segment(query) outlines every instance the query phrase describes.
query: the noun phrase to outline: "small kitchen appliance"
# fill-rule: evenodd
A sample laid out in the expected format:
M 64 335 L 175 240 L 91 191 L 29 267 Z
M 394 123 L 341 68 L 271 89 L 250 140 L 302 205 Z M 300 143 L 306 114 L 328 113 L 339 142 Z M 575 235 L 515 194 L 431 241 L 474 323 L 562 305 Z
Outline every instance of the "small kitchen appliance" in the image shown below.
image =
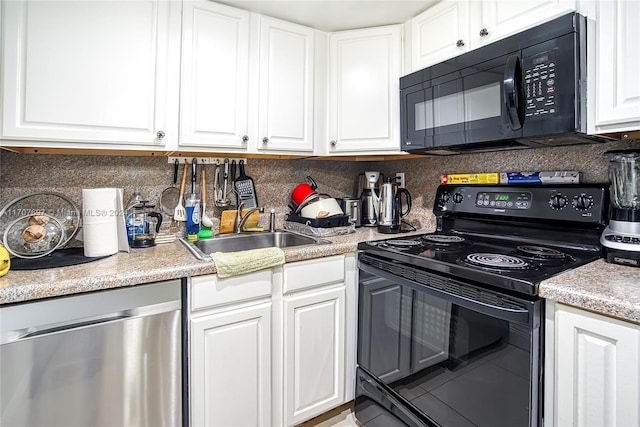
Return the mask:
M 441 185 L 436 192 L 433 211 L 437 219 L 436 232 L 396 236 L 383 240 L 359 243 L 359 266 L 357 354 L 355 415 L 362 425 L 411 426 L 453 426 L 464 425 L 537 427 L 543 424 L 544 302 L 538 295 L 538 286 L 545 279 L 601 258 L 600 235 L 605 227 L 608 198 L 606 185 Z
M 355 224 L 355 227 L 361 227 L 360 200 L 356 198 L 350 197 L 345 197 L 343 198 L 339 198 L 337 199 L 343 212 L 349 217 L 349 223 Z
M 141 201 L 141 203 L 132 207 L 133 213 L 127 223 L 127 231 L 130 238 L 129 244 L 133 248 L 145 248 L 155 246 L 155 238 L 160 229 L 163 218 L 161 213 L 152 211 L 156 205 L 149 205 L 147 201 Z
M 377 171 L 368 171 L 359 176 L 359 186 L 362 185 L 362 190 L 359 196 L 360 197 L 361 217 L 361 224 L 364 226 L 376 226 L 378 221 L 380 187 L 381 187 L 383 176 L 384 175 Z
M 378 216 L 377 224 L 379 232 L 387 234 L 398 233 L 401 231 L 401 219 L 407 216 L 411 209 L 411 195 L 405 188 L 401 188 L 389 178 L 387 182 L 383 184 L 380 192 Z M 406 209 L 402 210 L 402 196 L 404 195 Z
M 601 236 L 601 241 L 607 262 L 635 266 L 640 266 L 640 150 L 621 150 L 604 153 L 610 161 L 609 166 L 610 191 L 611 199 L 611 210 L 609 224 Z

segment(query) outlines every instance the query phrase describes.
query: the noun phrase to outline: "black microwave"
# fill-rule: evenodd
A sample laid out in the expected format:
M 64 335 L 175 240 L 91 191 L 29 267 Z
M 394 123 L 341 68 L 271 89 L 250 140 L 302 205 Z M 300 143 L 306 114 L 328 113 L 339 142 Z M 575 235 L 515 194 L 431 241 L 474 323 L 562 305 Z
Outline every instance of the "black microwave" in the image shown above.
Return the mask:
M 601 139 L 586 135 L 586 18 L 576 13 L 570 13 L 538 26 L 400 78 L 402 150 L 417 154 L 449 154 L 472 151 L 486 151 L 597 142 Z

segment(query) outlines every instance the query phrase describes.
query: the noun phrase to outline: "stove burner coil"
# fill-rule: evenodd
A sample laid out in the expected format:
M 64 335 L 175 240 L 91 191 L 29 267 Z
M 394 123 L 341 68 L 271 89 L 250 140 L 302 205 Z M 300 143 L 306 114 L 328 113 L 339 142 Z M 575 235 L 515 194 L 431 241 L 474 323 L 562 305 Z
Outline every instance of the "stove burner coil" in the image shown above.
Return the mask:
M 520 258 L 512 256 L 499 254 L 487 253 L 474 253 L 466 256 L 465 262 L 475 266 L 502 269 L 524 269 L 529 268 L 529 263 Z
M 519 254 L 528 256 L 539 259 L 552 260 L 559 260 L 564 259 L 568 256 L 566 254 L 558 250 L 540 246 L 523 245 L 516 248 Z
M 450 244 L 461 243 L 465 241 L 465 239 L 461 237 L 457 236 L 450 235 L 436 234 L 430 235 L 425 235 L 420 238 L 424 240 L 432 243 L 445 244 Z
M 393 240 L 388 240 L 384 242 L 385 244 L 389 246 L 406 247 L 411 247 L 418 246 L 422 243 L 416 240 L 409 240 L 391 239 Z

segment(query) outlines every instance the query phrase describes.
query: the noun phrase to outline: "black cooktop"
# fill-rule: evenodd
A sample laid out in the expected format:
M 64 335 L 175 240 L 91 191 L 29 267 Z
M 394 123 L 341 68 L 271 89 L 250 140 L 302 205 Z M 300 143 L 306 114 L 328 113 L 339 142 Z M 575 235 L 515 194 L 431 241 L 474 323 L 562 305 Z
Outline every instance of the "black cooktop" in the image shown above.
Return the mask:
M 537 295 L 540 282 L 560 273 L 595 260 L 601 257 L 599 238 L 607 221 L 608 199 L 607 186 L 600 184 L 580 185 L 440 185 L 436 192 L 433 211 L 437 219 L 437 232 L 410 236 L 398 235 L 383 240 L 359 243 L 358 248 L 364 252 L 360 257 L 360 262 L 367 262 L 367 257 L 379 259 L 376 264 L 387 271 L 414 268 L 466 280 L 482 286 L 488 286 L 527 295 Z
M 598 259 L 601 255 L 599 249 L 572 248 L 481 236 L 468 236 L 464 234 L 452 232 L 438 232 L 419 235 L 396 237 L 389 239 L 359 243 L 358 248 L 367 254 L 392 260 L 397 263 L 445 274 L 457 278 L 463 278 L 479 284 L 536 296 L 540 282 L 560 273 Z

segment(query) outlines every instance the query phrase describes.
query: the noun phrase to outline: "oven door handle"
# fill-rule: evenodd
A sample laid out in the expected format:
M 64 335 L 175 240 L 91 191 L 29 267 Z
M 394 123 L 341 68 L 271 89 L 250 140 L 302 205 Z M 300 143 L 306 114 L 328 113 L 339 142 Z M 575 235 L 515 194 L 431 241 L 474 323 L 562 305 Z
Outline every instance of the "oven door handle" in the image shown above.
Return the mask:
M 513 55 L 508 58 L 506 63 L 503 82 L 504 98 L 507 114 L 512 130 L 521 130 L 524 119 L 524 106 L 522 98 L 522 74 L 520 60 L 517 55 Z
M 480 301 L 464 296 L 449 292 L 403 278 L 396 275 L 366 264 L 359 262 L 359 268 L 374 275 L 391 281 L 395 283 L 408 286 L 412 288 L 433 296 L 444 299 L 455 304 L 489 316 L 512 322 L 527 324 L 529 323 L 530 313 L 528 309 L 514 309 L 493 305 L 484 301 Z

